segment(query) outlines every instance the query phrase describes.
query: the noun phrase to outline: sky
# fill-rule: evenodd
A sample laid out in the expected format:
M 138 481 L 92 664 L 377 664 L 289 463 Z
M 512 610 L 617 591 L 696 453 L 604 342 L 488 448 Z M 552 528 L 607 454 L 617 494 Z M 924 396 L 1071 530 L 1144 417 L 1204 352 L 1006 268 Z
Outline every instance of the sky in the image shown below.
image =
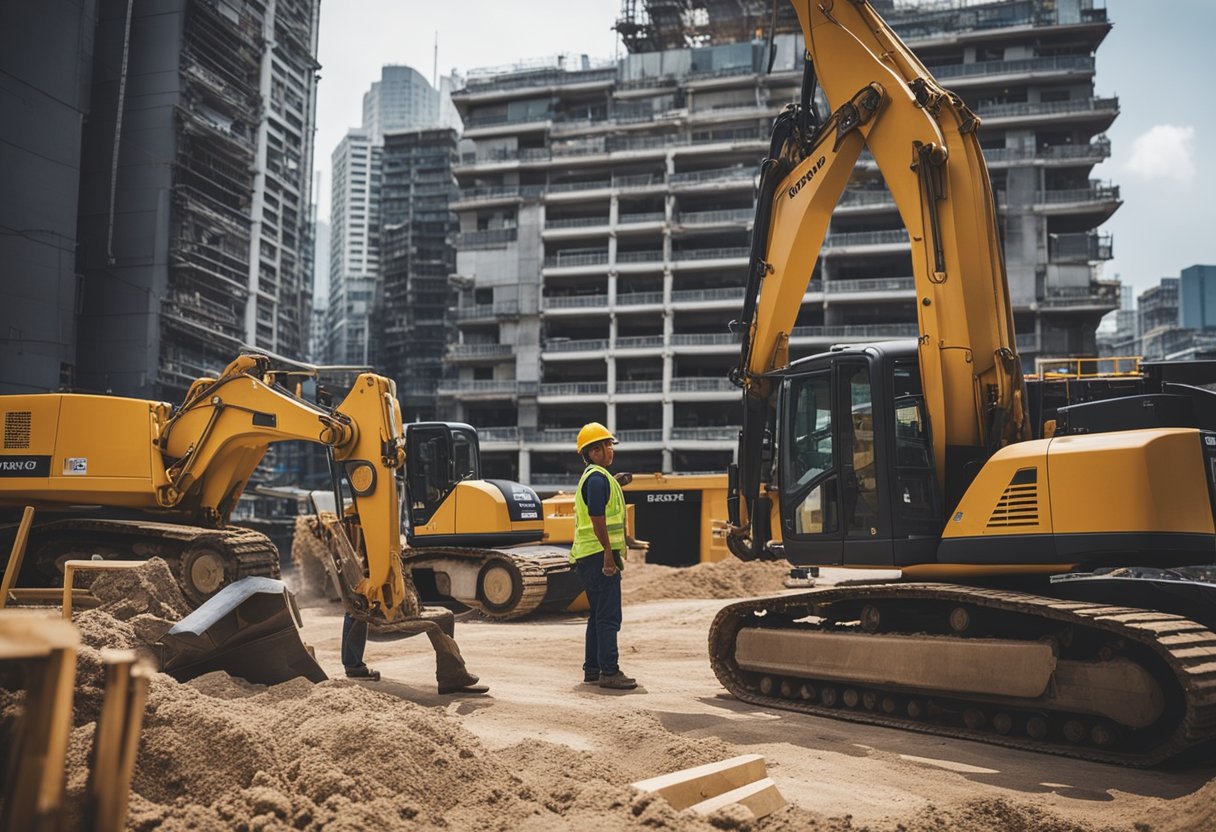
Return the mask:
M 1121 112 L 1108 132 L 1113 154 L 1091 176 L 1120 187 L 1123 205 L 1100 230 L 1112 234 L 1114 259 L 1105 264 L 1102 278 L 1132 283 L 1137 294 L 1191 264 L 1216 264 L 1216 143 L 1216 63 L 1207 40 L 1216 27 L 1216 0 L 1093 0 L 1098 7 L 1105 5 L 1114 27 L 1097 52 L 1096 96 L 1118 96 Z M 386 63 L 408 64 L 431 79 L 438 35 L 438 72 L 443 74 L 566 54 L 608 59 L 624 52 L 611 28 L 621 9 L 621 0 L 529 0 L 528 4 L 466 0 L 322 0 L 319 42 L 320 81 L 318 91 L 315 169 L 322 174 L 317 213 L 328 219 L 330 155 L 348 128 L 361 125 L 363 96 Z

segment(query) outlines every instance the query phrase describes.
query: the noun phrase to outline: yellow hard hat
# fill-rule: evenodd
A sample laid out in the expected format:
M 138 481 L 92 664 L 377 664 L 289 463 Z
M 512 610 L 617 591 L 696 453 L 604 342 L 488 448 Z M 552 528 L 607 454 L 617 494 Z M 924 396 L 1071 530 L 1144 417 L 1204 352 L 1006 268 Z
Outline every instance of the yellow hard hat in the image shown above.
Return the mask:
M 586 447 L 595 443 L 606 440 L 611 440 L 614 445 L 617 441 L 610 431 L 602 424 L 598 422 L 592 422 L 583 426 L 580 430 L 577 436 L 577 452 L 581 454 Z

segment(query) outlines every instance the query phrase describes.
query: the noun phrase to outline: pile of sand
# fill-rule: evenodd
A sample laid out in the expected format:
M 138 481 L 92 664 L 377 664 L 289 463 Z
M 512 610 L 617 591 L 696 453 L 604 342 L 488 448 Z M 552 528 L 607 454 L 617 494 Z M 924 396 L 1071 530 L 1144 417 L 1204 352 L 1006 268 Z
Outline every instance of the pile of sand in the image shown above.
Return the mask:
M 328 550 L 315 531 L 319 522 L 315 515 L 300 515 L 295 518 L 295 524 L 292 538 L 291 559 L 294 569 L 289 574 L 291 591 L 303 596 L 311 596 L 335 598 L 325 564 L 330 556 Z
M 720 599 L 762 596 L 781 592 L 784 588 L 782 582 L 789 572 L 790 566 L 786 561 L 744 562 L 731 556 L 718 562 L 704 563 L 682 568 L 650 564 L 627 564 L 622 576 L 622 594 L 624 603 L 671 599 Z

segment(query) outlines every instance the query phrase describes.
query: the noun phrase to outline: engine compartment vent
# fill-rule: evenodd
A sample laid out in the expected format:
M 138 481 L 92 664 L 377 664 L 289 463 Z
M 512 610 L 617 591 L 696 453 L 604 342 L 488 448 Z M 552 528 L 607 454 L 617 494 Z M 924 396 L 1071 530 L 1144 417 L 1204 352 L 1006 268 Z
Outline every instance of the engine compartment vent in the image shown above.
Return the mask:
M 1039 525 L 1039 498 L 1037 484 L 1037 468 L 1025 468 L 1017 471 L 999 499 L 987 523 L 987 528 L 1023 527 Z
M 13 411 L 5 413 L 4 422 L 4 434 L 3 445 L 4 449 L 29 449 L 31 439 L 32 411 Z

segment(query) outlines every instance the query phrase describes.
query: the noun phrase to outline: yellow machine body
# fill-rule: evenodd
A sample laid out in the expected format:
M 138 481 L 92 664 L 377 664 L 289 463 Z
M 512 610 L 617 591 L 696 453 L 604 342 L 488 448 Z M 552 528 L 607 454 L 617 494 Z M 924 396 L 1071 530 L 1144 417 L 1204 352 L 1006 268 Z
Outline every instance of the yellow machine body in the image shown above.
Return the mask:
M 73 394 L 15 395 L 4 398 L 4 441 L 0 456 L 0 506 L 13 507 L 32 505 L 38 508 L 92 503 L 149 510 L 157 508 L 156 489 L 166 484 L 163 467 L 155 465 L 153 441 L 168 415 L 168 405 L 139 399 Z
M 422 542 L 429 537 L 458 535 L 475 540 L 478 536 L 492 537 L 506 535 L 517 537 L 521 540 L 542 540 L 546 523 L 541 515 L 534 519 L 511 519 L 505 494 L 494 485 L 484 480 L 466 480 L 458 483 L 442 502 L 426 524 L 412 529 L 415 542 Z
M 1169 538 L 1195 536 L 1199 546 L 1216 534 L 1199 431 L 1191 429 L 1149 429 L 1036 440 L 1006 446 L 986 462 L 943 530 L 939 561 L 948 562 L 966 541 L 1000 552 L 999 541 L 1017 538 L 1015 562 L 1030 559 L 1054 560 L 1050 552 L 1065 555 L 1071 550 L 1103 551 L 1174 550 Z M 1044 537 L 1039 546 L 1026 540 L 1034 535 Z M 1058 571 L 1062 565 L 1054 562 L 1050 571 Z

